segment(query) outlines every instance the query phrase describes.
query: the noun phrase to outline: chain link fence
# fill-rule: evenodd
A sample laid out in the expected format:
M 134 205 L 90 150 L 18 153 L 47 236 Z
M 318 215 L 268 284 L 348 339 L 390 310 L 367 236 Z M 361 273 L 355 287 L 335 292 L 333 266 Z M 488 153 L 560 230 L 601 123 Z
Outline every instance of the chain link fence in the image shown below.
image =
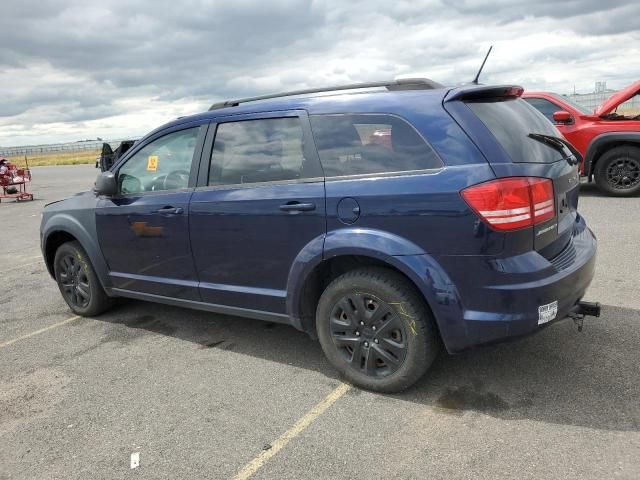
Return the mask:
M 103 140 L 92 140 L 79 142 L 56 144 L 48 144 L 27 146 L 5 147 L 0 147 L 0 156 L 9 157 L 40 156 L 45 155 L 50 153 L 79 152 L 96 151 L 101 149 L 103 144 Z M 105 142 L 110 144 L 114 148 L 118 146 L 122 140 L 110 140 Z
M 607 99 L 618 91 L 610 90 L 606 90 L 583 94 L 570 94 L 565 96 L 583 106 L 592 112 L 598 107 Z M 640 96 L 636 96 L 625 102 L 618 107 L 617 112 L 622 115 L 635 115 L 640 114 Z

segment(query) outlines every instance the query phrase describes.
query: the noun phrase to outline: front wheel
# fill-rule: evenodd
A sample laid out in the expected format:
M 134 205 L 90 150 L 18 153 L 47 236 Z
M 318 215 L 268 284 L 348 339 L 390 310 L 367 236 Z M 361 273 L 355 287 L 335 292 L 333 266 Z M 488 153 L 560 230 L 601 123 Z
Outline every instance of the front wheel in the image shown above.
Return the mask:
M 594 173 L 597 186 L 604 192 L 613 196 L 631 196 L 640 192 L 640 148 L 629 146 L 620 146 L 612 149 L 603 154 L 598 160 L 596 164 Z
M 397 392 L 408 388 L 424 375 L 434 360 L 439 348 L 438 334 L 432 316 L 424 301 L 409 281 L 396 272 L 382 268 L 364 268 L 345 273 L 332 282 L 323 293 L 319 301 L 316 317 L 316 329 L 323 350 L 331 364 L 353 384 L 366 389 L 382 392 Z
M 63 298 L 74 313 L 83 316 L 95 316 L 107 310 L 112 304 L 112 300 L 106 295 L 84 250 L 77 241 L 62 244 L 57 250 L 54 259 L 54 271 L 56 280 Z

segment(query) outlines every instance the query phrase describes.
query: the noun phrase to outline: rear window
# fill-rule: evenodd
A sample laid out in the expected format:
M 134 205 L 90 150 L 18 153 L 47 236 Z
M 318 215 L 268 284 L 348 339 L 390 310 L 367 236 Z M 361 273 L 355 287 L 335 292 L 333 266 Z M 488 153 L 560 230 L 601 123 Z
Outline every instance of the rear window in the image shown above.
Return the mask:
M 342 114 L 338 115 L 314 115 L 310 116 L 314 139 L 326 177 L 411 171 L 440 168 L 442 164 L 435 152 L 407 122 L 395 116 L 380 114 Z
M 562 137 L 557 129 L 539 112 L 522 99 L 509 99 L 486 102 L 467 102 L 468 107 L 475 113 L 491 132 L 512 160 L 516 163 L 551 163 L 567 157 L 572 153 L 567 149 L 560 150 L 532 138 L 528 134 L 540 134 L 555 137 Z

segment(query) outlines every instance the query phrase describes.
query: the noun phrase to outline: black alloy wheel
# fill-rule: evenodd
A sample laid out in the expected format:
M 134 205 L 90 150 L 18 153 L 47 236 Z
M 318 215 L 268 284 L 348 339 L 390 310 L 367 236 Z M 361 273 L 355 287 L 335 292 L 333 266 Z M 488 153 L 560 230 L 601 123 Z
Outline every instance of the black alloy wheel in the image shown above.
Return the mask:
M 91 299 L 91 288 L 88 276 L 80 260 L 72 254 L 66 254 L 58 259 L 58 271 L 60 286 L 67 303 L 81 309 L 87 308 Z
M 353 293 L 344 296 L 337 302 L 331 314 L 330 326 L 332 339 L 339 352 L 353 369 L 360 371 L 368 376 L 383 377 L 393 373 L 400 367 L 406 358 L 407 348 L 407 333 L 398 313 L 388 304 L 373 294 L 359 293 Z
M 413 385 L 429 368 L 436 356 L 440 346 L 440 339 L 434 319 L 422 295 L 406 277 L 389 268 L 373 266 L 357 268 L 344 273 L 329 283 L 320 297 L 316 311 L 316 331 L 323 350 L 330 363 L 341 373 L 345 380 L 365 389 L 388 393 L 399 392 Z
M 606 175 L 607 181 L 614 190 L 628 190 L 640 183 L 640 161 L 637 159 L 629 157 L 620 157 L 613 161 L 608 166 L 607 164 Z
M 640 193 L 640 148 L 629 145 L 622 145 L 608 150 L 597 159 L 593 171 L 596 183 L 600 190 L 610 195 L 619 197 L 632 196 Z
M 61 244 L 56 251 L 53 263 L 56 282 L 65 301 L 74 313 L 84 316 L 95 316 L 109 309 L 113 304 L 113 299 L 108 296 L 103 288 L 85 251 L 77 240 Z

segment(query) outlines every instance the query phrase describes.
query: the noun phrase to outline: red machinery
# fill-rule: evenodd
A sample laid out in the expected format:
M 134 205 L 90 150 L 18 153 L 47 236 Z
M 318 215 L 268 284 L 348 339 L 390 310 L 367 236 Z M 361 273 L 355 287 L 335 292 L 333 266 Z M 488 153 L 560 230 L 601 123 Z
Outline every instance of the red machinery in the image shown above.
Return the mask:
M 15 165 L 10 163 L 5 159 L 0 159 L 0 202 L 4 199 L 9 198 L 13 198 L 17 201 L 29 200 L 33 200 L 33 194 L 26 192 L 26 184 L 31 181 L 31 171 L 27 168 L 19 168 Z

